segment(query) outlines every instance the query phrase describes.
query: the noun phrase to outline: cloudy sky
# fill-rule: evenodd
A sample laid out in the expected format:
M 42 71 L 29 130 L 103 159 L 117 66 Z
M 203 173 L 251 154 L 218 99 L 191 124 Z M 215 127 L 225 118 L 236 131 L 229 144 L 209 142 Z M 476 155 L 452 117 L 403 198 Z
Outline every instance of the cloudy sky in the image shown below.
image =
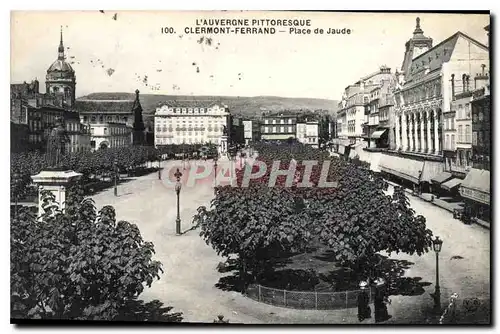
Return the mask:
M 254 96 L 261 95 L 339 99 L 345 86 L 378 69 L 380 65 L 387 65 L 393 69 L 400 68 L 403 58 L 405 42 L 412 36 L 417 15 L 421 18 L 421 26 L 425 35 L 434 39 L 434 46 L 459 30 L 487 45 L 487 35 L 483 28 L 490 22 L 488 15 L 392 13 L 388 14 L 374 13 L 222 12 L 150 12 L 130 11 L 118 12 L 80 11 L 54 12 L 11 12 L 11 83 L 17 83 L 38 78 L 43 84 L 47 68 L 57 57 L 60 25 L 63 29 L 67 61 L 71 61 L 77 77 L 77 97 L 93 92 L 132 92 L 137 88 L 143 93 L 161 94 Z M 206 18 L 286 19 L 290 18 L 311 19 L 311 29 L 348 28 L 352 31 L 350 35 L 294 35 L 278 32 L 274 35 L 204 34 L 186 34 L 185 27 L 196 27 L 196 20 Z M 161 34 L 161 27 L 174 27 L 175 34 Z M 212 37 L 211 45 L 197 43 L 201 37 Z

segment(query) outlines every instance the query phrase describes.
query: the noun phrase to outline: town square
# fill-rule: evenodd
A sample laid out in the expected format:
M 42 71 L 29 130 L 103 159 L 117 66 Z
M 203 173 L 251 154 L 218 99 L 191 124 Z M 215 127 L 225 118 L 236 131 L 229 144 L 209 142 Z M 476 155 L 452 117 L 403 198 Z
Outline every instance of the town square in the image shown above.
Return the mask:
M 93 321 L 169 324 L 311 324 L 350 325 L 491 325 L 491 211 L 490 13 L 428 13 L 270 12 L 263 16 L 253 12 L 101 12 L 12 12 L 12 50 L 10 96 L 10 313 L 11 323 Z M 30 36 L 35 41 L 29 54 L 25 40 Z M 92 43 L 80 32 L 83 26 L 94 39 Z M 399 31 L 387 34 L 390 25 Z M 43 33 L 36 26 L 48 26 Z

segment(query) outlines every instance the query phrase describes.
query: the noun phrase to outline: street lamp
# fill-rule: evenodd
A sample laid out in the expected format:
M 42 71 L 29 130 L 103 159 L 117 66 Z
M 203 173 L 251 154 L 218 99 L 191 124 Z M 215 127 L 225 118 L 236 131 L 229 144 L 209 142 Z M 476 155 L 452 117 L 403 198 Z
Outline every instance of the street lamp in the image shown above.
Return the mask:
M 14 186 L 14 198 L 15 202 L 14 211 L 14 218 L 17 219 L 18 213 L 18 192 L 20 188 L 19 183 L 20 185 L 20 175 L 19 173 L 15 173 L 13 174 Z
M 433 241 L 432 239 L 433 247 L 433 248 L 436 254 L 436 283 L 434 296 L 435 302 L 435 308 L 437 313 L 440 313 L 440 296 L 439 275 L 439 251 L 440 253 L 442 247 L 443 241 L 439 239 L 440 238 L 436 236 L 436 237 Z
M 158 179 L 161 180 L 161 164 L 162 156 L 160 153 L 158 156 L 158 164 L 159 162 L 158 171 Z
M 117 161 L 115 158 L 113 162 L 114 176 L 114 196 L 117 196 Z
M 214 173 L 215 171 L 214 176 L 214 195 L 216 192 L 217 182 L 216 178 L 217 180 L 217 169 L 218 163 L 217 165 L 218 158 L 218 154 L 216 154 L 214 158 Z
M 181 228 L 180 209 L 180 198 L 181 184 L 180 179 L 182 175 L 182 174 L 179 170 L 179 168 L 177 168 L 176 173 L 173 175 L 175 176 L 177 181 L 175 186 L 175 190 L 177 197 L 177 209 L 176 228 L 176 234 L 177 236 L 181 235 Z

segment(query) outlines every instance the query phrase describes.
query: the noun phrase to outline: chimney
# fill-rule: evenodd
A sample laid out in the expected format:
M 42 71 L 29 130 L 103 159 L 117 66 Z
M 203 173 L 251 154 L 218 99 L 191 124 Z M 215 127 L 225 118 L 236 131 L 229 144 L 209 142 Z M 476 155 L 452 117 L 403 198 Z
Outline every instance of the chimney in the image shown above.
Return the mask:
M 455 75 L 453 74 L 451 74 L 451 84 L 452 96 L 452 100 L 455 100 L 455 85 L 454 81 Z
M 476 74 L 475 78 L 474 79 L 474 83 L 475 89 L 479 89 L 486 86 L 488 83 L 489 78 L 487 73 L 485 73 L 485 69 L 486 65 L 484 64 L 481 65 L 482 71 L 482 73 L 480 74 Z

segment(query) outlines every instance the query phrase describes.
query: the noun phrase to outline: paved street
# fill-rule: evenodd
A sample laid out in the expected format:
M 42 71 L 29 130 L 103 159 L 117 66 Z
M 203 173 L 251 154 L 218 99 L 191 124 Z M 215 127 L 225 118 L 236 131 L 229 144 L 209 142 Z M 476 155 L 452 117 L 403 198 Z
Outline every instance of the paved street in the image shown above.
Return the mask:
M 163 263 L 165 274 L 141 295 L 146 301 L 158 299 L 178 312 L 183 312 L 184 321 L 199 322 L 212 322 L 219 313 L 232 322 L 255 323 L 357 323 L 357 309 L 337 311 L 309 311 L 280 308 L 262 304 L 246 298 L 235 292 L 226 292 L 214 286 L 222 275 L 215 269 L 221 259 L 198 235 L 199 231 L 190 231 L 181 236 L 175 236 L 176 197 L 173 187 L 153 173 L 120 185 L 117 198 L 113 196 L 113 188 L 93 196 L 98 209 L 105 205 L 113 205 L 117 212 L 117 219 L 138 224 L 145 240 L 154 242 L 157 258 Z M 440 261 L 442 300 L 446 300 L 455 291 L 463 298 L 470 297 L 489 298 L 490 257 L 489 231 L 475 225 L 465 225 L 454 219 L 450 213 L 417 198 L 409 197 L 412 207 L 427 218 L 428 227 L 444 240 Z M 427 253 L 423 257 L 393 254 L 392 258 L 408 260 L 415 263 L 405 274 L 410 277 L 422 277 L 422 281 L 433 283 L 426 287 L 426 293 L 419 296 L 391 296 L 392 303 L 389 307 L 389 314 L 393 315 L 391 321 L 398 322 L 423 321 L 418 316 L 418 310 L 433 304 L 429 292 L 434 291 L 435 271 L 435 253 Z M 186 232 L 191 226 L 192 216 L 200 205 L 208 205 L 213 195 L 212 181 L 208 180 L 193 187 L 184 187 L 181 192 L 181 208 L 182 230 Z M 451 260 L 456 254 L 464 258 Z

